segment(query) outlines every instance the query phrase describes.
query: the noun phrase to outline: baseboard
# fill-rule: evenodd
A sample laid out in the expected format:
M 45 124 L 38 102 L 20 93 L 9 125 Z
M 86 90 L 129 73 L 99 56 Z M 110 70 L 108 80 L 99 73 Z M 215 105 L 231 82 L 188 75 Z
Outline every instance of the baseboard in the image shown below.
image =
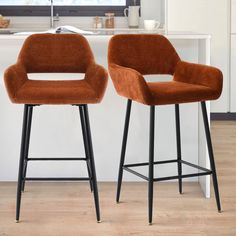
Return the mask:
M 232 113 L 228 112 L 229 113 L 211 113 L 211 120 L 227 120 L 225 121 L 230 120 L 236 120 L 236 113 Z

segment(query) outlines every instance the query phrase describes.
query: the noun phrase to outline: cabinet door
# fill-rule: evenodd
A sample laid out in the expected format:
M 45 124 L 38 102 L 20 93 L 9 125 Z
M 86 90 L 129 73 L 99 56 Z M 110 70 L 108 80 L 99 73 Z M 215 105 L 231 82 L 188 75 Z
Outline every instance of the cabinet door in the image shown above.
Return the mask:
M 231 33 L 236 33 L 236 0 L 231 0 Z
M 211 103 L 211 112 L 227 112 L 229 108 L 229 89 L 228 85 L 229 79 L 229 70 L 228 66 L 229 60 L 229 44 L 228 27 L 229 19 L 228 15 L 230 1 L 222 0 L 168 0 L 167 5 L 167 25 L 169 31 L 187 31 L 199 33 L 204 33 L 212 35 L 211 44 L 211 64 L 221 69 L 224 75 L 224 87 L 222 95 L 220 99 Z
M 231 36 L 231 84 L 230 88 L 231 106 L 231 112 L 236 112 L 236 34 L 235 34 Z

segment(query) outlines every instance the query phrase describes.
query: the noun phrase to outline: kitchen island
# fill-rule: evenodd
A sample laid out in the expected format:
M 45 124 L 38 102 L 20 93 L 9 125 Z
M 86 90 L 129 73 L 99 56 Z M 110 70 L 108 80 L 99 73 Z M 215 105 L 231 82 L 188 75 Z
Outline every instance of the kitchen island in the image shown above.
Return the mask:
M 56 157 L 66 156 L 71 157 L 84 155 L 78 108 L 70 106 L 44 106 L 35 108 L 33 119 L 30 149 L 30 157 L 41 157 L 45 156 Z M 117 181 L 119 161 L 126 106 L 126 100 L 117 95 L 110 80 L 104 99 L 101 104 L 89 106 L 98 181 Z M 3 81 L 4 70 L 10 65 L 15 63 L 20 49 L 27 35 L 8 35 L 0 34 L 0 41 L 0 106 L 1 110 L 0 123 L 0 181 L 10 180 L 14 182 L 17 178 L 23 110 L 23 105 L 12 105 L 7 96 Z M 183 159 L 209 169 L 209 164 L 202 119 L 200 105 L 196 103 L 180 105 L 180 111 Z M 148 160 L 148 144 L 149 108 L 134 102 L 131 119 L 127 150 L 126 163 L 144 162 Z M 156 120 L 155 159 L 159 161 L 167 159 L 177 158 L 176 150 L 174 106 L 159 106 L 156 110 Z M 182 59 L 187 61 L 204 64 L 210 64 L 210 36 L 185 32 L 170 32 L 164 35 L 172 42 Z M 65 176 L 83 176 L 87 174 L 85 166 L 80 163 L 65 162 L 57 163 L 44 163 L 29 164 L 28 171 L 28 176 Z M 85 36 L 88 40 L 95 55 L 97 63 L 107 68 L 107 49 L 108 43 L 114 32 Z M 74 79 L 83 78 L 83 74 L 30 74 L 29 79 Z M 169 164 L 156 167 L 155 172 L 156 177 L 177 174 L 177 164 Z M 206 197 L 210 197 L 210 176 L 190 179 L 187 181 L 198 181 Z M 171 79 L 171 76 L 145 76 L 150 81 Z M 133 181 L 140 180 L 125 172 L 124 180 Z M 183 166 L 183 173 L 197 172 L 192 168 Z M 148 169 L 141 170 L 146 174 Z M 208 112 L 209 114 L 209 102 L 207 102 Z M 149 32 L 136 32 L 140 34 Z

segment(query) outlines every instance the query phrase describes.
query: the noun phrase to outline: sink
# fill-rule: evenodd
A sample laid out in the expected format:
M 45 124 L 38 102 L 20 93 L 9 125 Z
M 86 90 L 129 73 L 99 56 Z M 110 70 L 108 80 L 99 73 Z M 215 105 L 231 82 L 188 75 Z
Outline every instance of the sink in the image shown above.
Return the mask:
M 12 30 L 6 29 L 0 29 L 0 34 L 14 34 L 14 32 L 10 31 Z

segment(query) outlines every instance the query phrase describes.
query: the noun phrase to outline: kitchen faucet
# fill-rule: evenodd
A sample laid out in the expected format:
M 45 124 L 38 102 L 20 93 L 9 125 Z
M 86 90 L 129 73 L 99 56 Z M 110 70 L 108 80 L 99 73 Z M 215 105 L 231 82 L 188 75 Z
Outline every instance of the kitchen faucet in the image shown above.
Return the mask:
M 49 0 L 51 3 L 51 10 L 50 23 L 50 27 L 53 28 L 54 28 L 54 23 L 55 21 L 59 21 L 59 16 L 58 12 L 54 18 L 54 2 L 53 1 L 55 0 Z

